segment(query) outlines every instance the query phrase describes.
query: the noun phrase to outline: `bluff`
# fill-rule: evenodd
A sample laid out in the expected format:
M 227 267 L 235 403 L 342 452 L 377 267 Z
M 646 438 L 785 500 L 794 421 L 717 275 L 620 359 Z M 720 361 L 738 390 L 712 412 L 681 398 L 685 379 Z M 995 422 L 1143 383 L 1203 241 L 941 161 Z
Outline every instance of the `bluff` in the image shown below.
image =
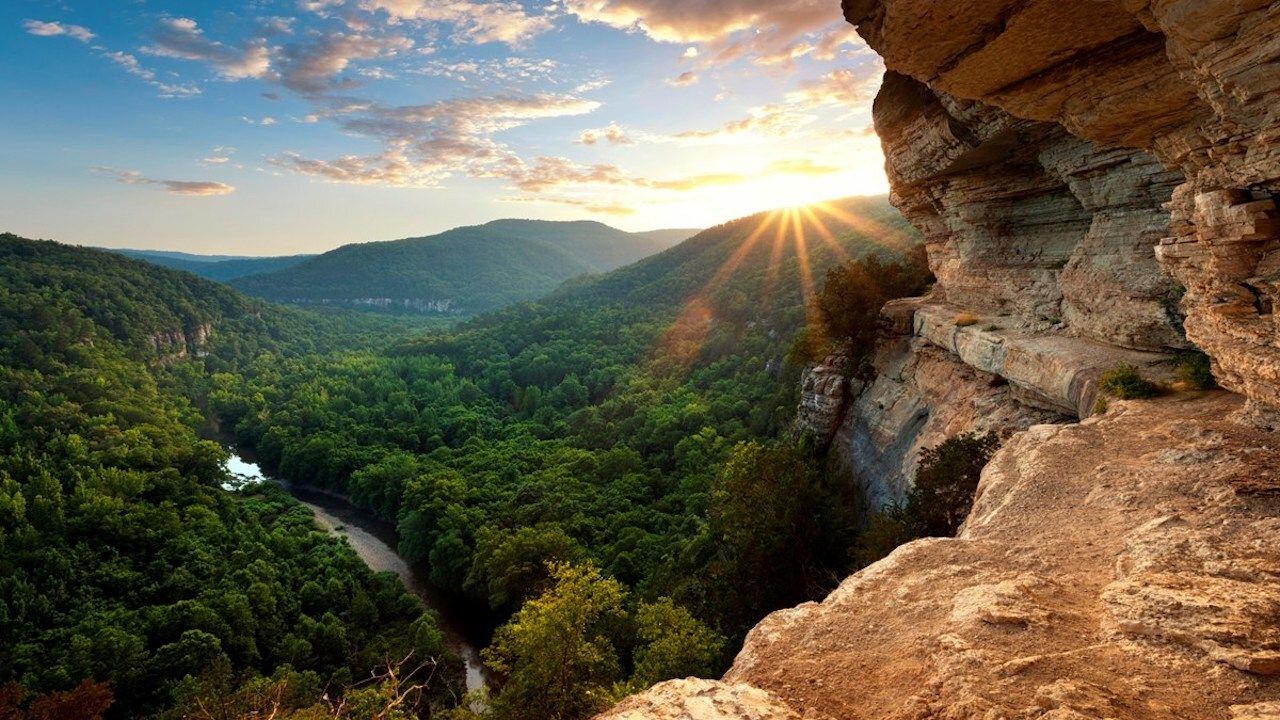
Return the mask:
M 959 432 L 993 430 L 1007 439 L 984 473 L 977 503 L 959 537 L 915 542 L 849 579 L 825 601 L 773 614 L 752 631 L 726 679 L 662 685 L 614 709 L 609 718 L 1239 718 L 1280 718 L 1280 488 L 1275 463 L 1280 367 L 1274 311 L 1280 268 L 1280 3 L 1251 0 L 963 0 L 845 0 L 844 13 L 888 68 L 873 110 L 896 205 L 924 236 L 937 284 L 931 295 L 889 305 L 872 381 L 851 383 L 826 363 L 806 376 L 799 420 L 857 473 L 874 503 L 901 498 L 920 450 Z M 1207 352 L 1223 392 L 1097 407 L 1099 376 L 1113 366 L 1132 363 L 1153 379 L 1168 372 L 1170 356 L 1195 348 Z

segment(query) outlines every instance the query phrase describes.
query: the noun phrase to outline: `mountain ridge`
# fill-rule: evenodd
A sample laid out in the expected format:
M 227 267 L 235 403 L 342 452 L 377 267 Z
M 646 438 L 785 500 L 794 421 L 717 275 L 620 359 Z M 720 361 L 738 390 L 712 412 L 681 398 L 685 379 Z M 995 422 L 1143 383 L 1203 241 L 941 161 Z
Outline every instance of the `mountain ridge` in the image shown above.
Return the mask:
M 668 248 L 694 231 L 675 229 L 629 233 L 595 221 L 550 221 L 507 219 L 451 229 L 436 235 L 348 244 L 281 270 L 233 279 L 231 284 L 244 292 L 271 300 L 305 304 L 387 307 L 462 315 L 477 314 L 516 302 L 538 298 L 574 276 L 611 271 Z

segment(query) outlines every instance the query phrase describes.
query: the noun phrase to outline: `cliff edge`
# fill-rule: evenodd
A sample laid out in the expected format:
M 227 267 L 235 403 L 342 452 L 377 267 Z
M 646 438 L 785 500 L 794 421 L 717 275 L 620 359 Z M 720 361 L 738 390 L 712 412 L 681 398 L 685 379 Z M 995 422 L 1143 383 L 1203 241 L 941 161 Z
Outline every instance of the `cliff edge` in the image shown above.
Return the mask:
M 891 718 L 938 719 L 1280 718 L 1280 438 L 1280 328 L 1275 315 L 1280 266 L 1280 3 L 1257 0 L 964 0 L 844 0 L 845 15 L 888 67 L 873 113 L 896 205 L 923 234 L 937 283 L 930 296 L 890 303 L 870 382 L 842 380 L 833 361 L 806 376 L 798 423 L 851 468 L 874 504 L 902 499 L 921 449 L 963 431 L 995 431 L 1006 441 L 984 473 L 975 507 L 958 538 L 918 541 L 850 578 L 826 600 L 775 613 L 755 627 L 724 681 L 673 681 L 625 702 L 605 718 Z M 1196 348 L 1208 354 L 1222 391 L 1119 404 L 1095 416 L 1100 376 L 1109 368 L 1129 363 L 1153 379 L 1169 372 L 1171 357 Z

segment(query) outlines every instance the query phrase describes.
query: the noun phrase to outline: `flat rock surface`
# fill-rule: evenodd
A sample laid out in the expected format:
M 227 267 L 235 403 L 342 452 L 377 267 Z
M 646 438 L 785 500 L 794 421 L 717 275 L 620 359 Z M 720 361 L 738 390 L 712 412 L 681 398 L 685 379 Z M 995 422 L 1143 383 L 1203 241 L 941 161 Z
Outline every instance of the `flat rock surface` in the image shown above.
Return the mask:
M 694 692 L 699 698 L 760 688 L 779 707 L 766 717 L 1021 720 L 1275 718 L 1280 683 L 1280 437 L 1229 421 L 1243 399 L 1219 392 L 1142 402 L 1113 403 L 1109 411 L 1077 425 L 1038 425 L 1012 438 L 986 468 L 973 512 L 958 538 L 917 541 L 845 581 L 827 600 L 773 613 L 755 628 L 722 684 L 664 685 L 629 701 L 615 718 L 759 718 L 722 703 L 718 714 L 677 714 Z

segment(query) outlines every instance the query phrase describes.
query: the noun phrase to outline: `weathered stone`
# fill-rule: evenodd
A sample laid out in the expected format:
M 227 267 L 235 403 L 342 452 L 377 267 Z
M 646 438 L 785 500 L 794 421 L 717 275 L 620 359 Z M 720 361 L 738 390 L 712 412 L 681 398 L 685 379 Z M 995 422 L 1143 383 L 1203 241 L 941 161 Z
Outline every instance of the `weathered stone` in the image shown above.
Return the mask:
M 890 720 L 1076 719 L 1274 718 L 1280 687 L 1275 662 L 1280 640 L 1280 496 L 1259 492 L 1247 479 L 1265 477 L 1279 491 L 1280 438 L 1226 420 L 1244 401 L 1221 391 L 1198 398 L 1114 403 L 1108 412 L 1076 425 L 1039 425 L 1010 439 L 984 471 L 975 507 L 957 539 L 917 540 L 847 580 L 825 600 L 774 613 L 753 629 L 724 682 L 728 688 L 757 687 L 781 703 L 777 717 L 880 718 Z M 676 717 L 680 701 L 665 690 L 630 701 L 639 711 L 627 720 Z
M 1262 403 L 1280 407 L 1280 328 L 1274 314 L 1280 256 L 1280 4 L 1263 0 L 1089 0 L 1075 4 L 1049 0 L 973 0 L 942 4 L 926 0 L 846 1 L 846 16 L 891 68 L 876 112 L 897 200 L 907 214 L 930 238 L 946 300 L 987 312 L 999 304 L 1026 318 L 1061 302 L 1061 317 L 1073 333 L 1146 350 L 1179 344 L 1159 327 L 1171 289 L 1150 272 L 1149 253 L 1162 226 L 1160 264 L 1187 289 L 1181 303 L 1188 338 L 1211 355 L 1221 383 Z M 1088 217 L 1089 237 L 1078 245 L 1082 255 L 1102 260 L 1071 259 L 1056 279 L 1040 258 L 1061 258 L 1071 229 L 1084 221 L 1052 181 L 1064 182 Z M 1003 260 L 1022 247 L 1029 261 L 1008 272 Z M 1083 184 L 1072 168 L 1073 157 L 1093 167 Z M 985 306 L 980 302 L 983 283 L 999 283 L 1005 278 Z M 996 261 L 979 258 L 976 247 L 995 248 Z M 1114 178 L 1118 193 L 1096 191 Z M 1028 163 L 1028 145 L 1039 149 L 1036 163 Z M 1125 327 L 1142 327 L 1126 337 Z M 942 174 L 949 167 L 961 177 Z
M 845 359 L 839 355 L 829 357 L 820 364 L 807 367 L 802 376 L 800 405 L 797 412 L 796 427 L 802 433 L 812 435 L 821 450 L 827 448 L 842 420 L 851 393 L 850 380 L 844 374 Z M 854 394 L 861 390 L 861 384 L 855 381 Z

